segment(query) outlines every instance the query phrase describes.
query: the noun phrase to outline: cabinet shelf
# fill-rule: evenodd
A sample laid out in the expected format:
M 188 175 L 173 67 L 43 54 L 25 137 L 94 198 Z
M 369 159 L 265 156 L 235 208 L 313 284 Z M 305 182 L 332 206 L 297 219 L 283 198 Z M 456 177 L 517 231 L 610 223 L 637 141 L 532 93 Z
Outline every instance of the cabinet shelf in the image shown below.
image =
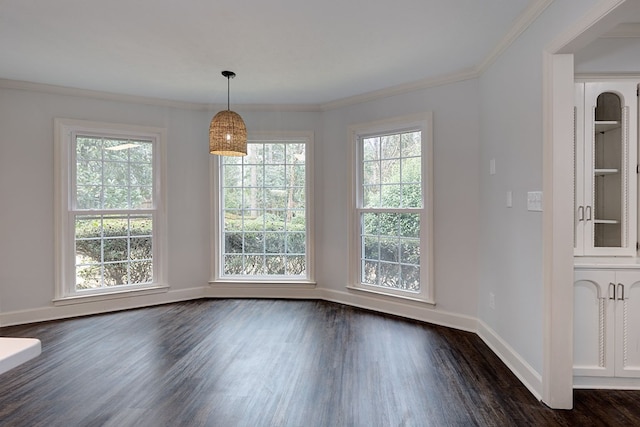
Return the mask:
M 599 176 L 610 175 L 617 174 L 619 173 L 619 169 L 594 169 L 594 175 Z
M 611 130 L 620 128 L 622 126 L 621 125 L 620 121 L 595 121 L 594 123 L 596 132 L 601 133 L 607 132 Z
M 615 220 L 599 219 L 594 219 L 594 223 L 597 224 L 619 224 L 620 222 L 619 220 Z

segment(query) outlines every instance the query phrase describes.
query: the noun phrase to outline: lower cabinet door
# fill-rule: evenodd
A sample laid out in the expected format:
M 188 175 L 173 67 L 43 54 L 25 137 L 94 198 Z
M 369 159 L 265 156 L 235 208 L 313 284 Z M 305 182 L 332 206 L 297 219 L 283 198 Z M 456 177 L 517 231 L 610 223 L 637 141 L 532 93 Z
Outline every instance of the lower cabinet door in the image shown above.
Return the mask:
M 614 310 L 616 301 L 612 299 L 612 285 L 615 281 L 615 272 L 610 270 L 577 270 L 574 277 L 574 366 L 573 373 L 577 376 L 614 376 L 615 316 Z
M 616 296 L 616 354 L 615 375 L 619 377 L 640 377 L 640 278 L 638 272 L 618 272 L 616 276 L 617 287 Z

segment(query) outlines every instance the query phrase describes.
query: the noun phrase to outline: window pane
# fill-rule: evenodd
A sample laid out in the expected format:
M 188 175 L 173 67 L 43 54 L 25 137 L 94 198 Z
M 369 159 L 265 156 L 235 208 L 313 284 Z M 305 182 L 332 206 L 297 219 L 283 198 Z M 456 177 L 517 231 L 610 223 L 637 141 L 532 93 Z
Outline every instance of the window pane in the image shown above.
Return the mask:
M 285 167 L 283 163 L 282 165 L 269 165 L 264 167 L 265 178 L 264 179 L 264 187 L 284 187 L 287 182 L 286 181 Z
M 242 233 L 234 232 L 229 232 L 224 234 L 224 253 L 243 253 L 243 237 Z
M 151 215 L 77 215 L 75 221 L 76 273 L 76 290 L 140 283 L 148 283 L 152 281 L 153 257 L 153 249 L 152 236 L 153 223 Z
M 240 254 L 239 256 L 233 255 L 224 255 L 224 275 L 238 275 L 243 274 L 244 270 L 243 265 L 243 258 Z
M 146 260 L 152 258 L 152 242 L 150 237 L 138 237 L 136 238 L 130 238 L 129 260 Z
M 376 261 L 363 261 L 362 277 L 361 279 L 362 283 L 373 285 L 377 285 L 378 279 L 378 271 L 379 263 Z
M 90 186 L 78 185 L 76 189 L 76 199 L 77 209 L 89 210 L 90 209 L 100 209 L 102 206 L 102 186 Z
M 152 215 L 144 215 L 142 216 L 130 216 L 129 219 L 130 235 L 135 236 L 143 236 L 141 235 L 151 236 L 152 232 Z
M 381 141 L 382 159 L 389 159 L 396 158 L 400 157 L 400 135 L 396 134 L 394 135 L 389 135 L 381 137 Z
M 380 137 L 375 137 L 373 138 L 367 138 L 363 139 L 363 160 L 367 161 L 370 160 L 380 160 Z
M 235 258 L 231 255 L 223 255 L 222 275 L 306 275 L 306 232 L 306 196 L 305 143 L 258 142 L 249 142 L 248 155 L 231 165 L 224 159 L 221 174 L 221 201 L 224 211 L 222 227 L 225 254 L 244 254 L 243 258 Z
M 384 160 L 380 162 L 381 183 L 385 184 L 396 183 L 400 182 L 400 159 L 395 159 L 393 160 Z
M 104 199 L 102 209 L 129 209 L 130 206 L 129 201 L 129 187 L 109 187 L 105 186 L 103 189 Z
M 286 270 L 285 275 L 296 275 L 298 276 L 306 274 L 306 258 L 303 254 L 302 256 L 286 256 L 285 263 Z
M 139 186 L 152 186 L 153 180 L 152 165 L 147 163 L 130 163 L 130 171 L 129 181 L 130 185 Z
M 295 232 L 293 233 L 286 233 L 286 253 L 291 254 L 305 254 L 305 232 Z
M 419 214 L 382 212 L 384 213 L 362 213 L 361 252 L 361 283 L 397 289 L 407 290 L 409 282 L 412 290 L 419 289 L 419 274 L 415 275 L 415 270 L 407 269 L 406 272 L 408 279 L 404 279 L 401 275 L 404 267 L 420 268 Z
M 148 283 L 152 282 L 152 261 L 139 261 L 129 263 L 129 284 L 137 284 Z
M 403 207 L 418 208 L 422 207 L 422 199 L 421 188 L 420 184 L 406 184 L 402 186 L 401 205 Z
M 399 218 L 400 232 L 400 237 L 410 237 L 419 238 L 420 228 L 420 214 L 400 214 Z
M 285 275 L 285 261 L 284 256 L 266 256 L 265 258 L 266 274 L 271 275 Z
M 380 258 L 379 240 L 378 237 L 364 237 L 364 258 L 371 260 L 379 260 Z
M 380 260 L 384 261 L 397 262 L 399 261 L 399 243 L 398 239 L 388 238 L 380 238 Z
M 248 232 L 244 234 L 244 252 L 246 253 L 257 254 L 264 253 L 264 242 L 265 234 L 260 232 Z
M 375 184 L 379 184 L 381 176 L 380 167 L 380 162 L 376 161 L 368 161 L 364 163 L 363 183 L 366 185 Z
M 242 184 L 242 165 L 225 165 L 223 171 L 224 169 L 223 187 L 240 187 Z
M 92 264 L 88 265 L 78 265 L 76 268 L 76 289 L 78 290 L 93 289 L 102 287 L 102 275 L 101 266 L 98 264 Z
M 244 261 L 244 269 L 241 274 L 246 275 L 265 275 L 266 271 L 264 263 L 264 255 L 249 255 L 243 257 Z
M 400 268 L 399 264 L 393 263 L 389 263 L 381 262 L 379 266 L 380 281 L 379 285 L 384 287 L 393 288 L 400 288 Z
M 76 179 L 77 185 L 81 186 L 92 185 L 102 185 L 102 162 L 93 160 L 89 161 L 82 160 L 78 160 L 76 168 Z
M 76 158 L 80 160 L 102 160 L 102 138 L 98 138 L 78 136 L 76 139 Z
M 285 164 L 285 144 L 279 143 L 269 143 L 264 145 L 264 164 Z
M 421 156 L 421 132 L 417 131 L 418 132 L 414 132 L 406 133 L 402 134 L 402 141 L 401 145 L 402 149 L 402 157 Z
M 153 187 L 132 187 L 128 190 L 130 191 L 131 204 L 130 209 L 149 209 L 153 208 Z
M 274 253 L 281 254 L 285 252 L 285 241 L 286 235 L 284 232 L 278 233 L 271 232 L 265 234 L 266 241 L 265 242 L 265 253 Z
M 372 207 L 380 207 L 380 186 L 376 185 L 371 186 L 363 186 L 363 207 L 371 208 Z
M 406 264 L 410 264 L 419 265 L 420 261 L 420 241 L 416 239 L 403 239 L 401 242 L 401 254 L 400 259 L 401 263 Z
M 413 266 L 401 265 L 401 289 L 409 291 L 418 292 L 420 289 L 420 270 L 418 266 Z

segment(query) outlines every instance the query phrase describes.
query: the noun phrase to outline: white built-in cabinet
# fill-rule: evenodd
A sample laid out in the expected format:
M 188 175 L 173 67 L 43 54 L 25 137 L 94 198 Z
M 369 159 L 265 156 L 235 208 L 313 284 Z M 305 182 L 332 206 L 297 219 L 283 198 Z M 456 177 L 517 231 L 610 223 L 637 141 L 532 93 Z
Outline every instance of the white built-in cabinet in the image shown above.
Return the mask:
M 596 269 L 576 269 L 574 291 L 574 376 L 640 377 L 640 270 L 631 268 L 620 269 L 610 268 L 600 268 Z
M 575 136 L 575 227 L 574 252 L 576 256 L 636 256 L 637 227 L 637 82 L 617 82 L 590 82 L 576 83 Z
M 638 255 L 638 86 L 639 80 L 579 81 L 575 86 L 575 156 L 574 253 L 575 257 L 574 292 L 574 387 L 633 388 L 640 389 L 640 259 Z

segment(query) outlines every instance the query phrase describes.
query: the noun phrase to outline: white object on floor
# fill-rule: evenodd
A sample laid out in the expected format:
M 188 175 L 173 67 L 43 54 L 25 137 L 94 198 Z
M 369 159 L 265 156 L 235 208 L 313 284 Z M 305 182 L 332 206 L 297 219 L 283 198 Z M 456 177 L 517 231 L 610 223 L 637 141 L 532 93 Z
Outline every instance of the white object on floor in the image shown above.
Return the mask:
M 40 340 L 32 338 L 18 338 L 0 337 L 0 374 L 1 374 L 20 365 L 37 356 L 41 353 L 41 344 Z

